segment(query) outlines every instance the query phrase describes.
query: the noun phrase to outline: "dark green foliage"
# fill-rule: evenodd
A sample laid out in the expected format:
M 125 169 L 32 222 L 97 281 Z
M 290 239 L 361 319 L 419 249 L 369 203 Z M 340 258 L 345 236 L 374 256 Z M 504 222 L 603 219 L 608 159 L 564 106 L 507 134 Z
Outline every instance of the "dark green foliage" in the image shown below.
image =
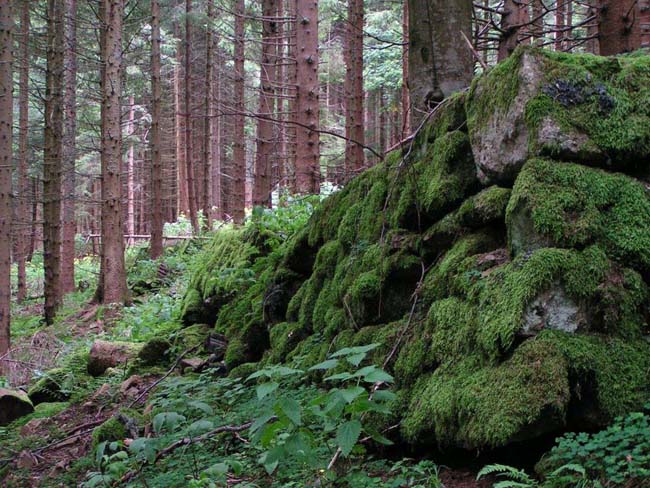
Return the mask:
M 599 480 L 609 486 L 649 486 L 650 472 L 650 405 L 647 405 L 646 411 L 633 413 L 625 417 L 620 417 L 607 429 L 593 434 L 581 433 L 570 433 L 558 439 L 556 445 L 537 466 L 537 470 L 546 475 L 557 467 L 567 463 L 574 463 L 584 467 L 590 479 Z

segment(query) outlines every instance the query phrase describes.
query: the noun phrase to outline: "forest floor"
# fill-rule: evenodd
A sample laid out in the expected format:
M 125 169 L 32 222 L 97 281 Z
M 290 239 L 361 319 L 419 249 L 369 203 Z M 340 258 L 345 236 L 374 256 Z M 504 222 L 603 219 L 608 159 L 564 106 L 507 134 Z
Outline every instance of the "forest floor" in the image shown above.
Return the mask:
M 88 281 L 90 285 L 68 297 L 54 325 L 45 328 L 41 323 L 42 299 L 32 299 L 14 309 L 13 352 L 5 386 L 26 388 L 52 367 L 70 369 L 63 386 L 65 397 L 59 402 L 38 404 L 34 413 L 0 429 L 0 486 L 21 488 L 26 487 L 118 486 L 173 487 L 189 482 L 192 487 L 209 487 L 201 472 L 213 464 L 219 456 L 234 455 L 242 462 L 243 471 L 214 486 L 277 486 L 296 487 L 313 486 L 312 482 L 305 484 L 304 472 L 287 472 L 285 482 L 267 475 L 258 463 L 259 451 L 250 446 L 249 441 L 239 436 L 223 442 L 206 442 L 196 449 L 183 449 L 154 466 L 147 468 L 128 484 L 119 481 L 135 464 L 123 465 L 111 455 L 97 452 L 93 438 L 100 426 L 133 407 L 134 415 L 148 418 L 139 432 L 120 437 L 118 443 L 124 449 L 139 435 L 154 438 L 161 434 L 153 432 L 150 412 L 154 404 L 158 411 L 185 408 L 193 401 L 201 408 L 219 415 L 229 423 L 242 423 L 256 413 L 248 394 L 255 388 L 246 388 L 227 379 L 215 381 L 208 375 L 184 375 L 175 369 L 164 382 L 157 382 L 168 373 L 181 351 L 175 350 L 165 367 L 124 370 L 94 379 L 86 374 L 87 353 L 94 340 L 146 342 L 153 337 L 171 337 L 178 326 L 178 306 L 184 291 L 193 252 L 169 250 L 165 264 L 172 270 L 164 283 L 156 282 L 158 266 L 133 258 L 130 265 L 129 283 L 132 289 L 145 282 L 147 286 L 135 293 L 132 307 L 117 310 L 92 304 L 93 278 L 96 274 L 96 264 L 88 259 L 82 261 L 78 268 L 79 279 Z M 403 487 L 488 488 L 494 480 L 475 481 L 479 466 L 448 468 L 426 459 L 427 453 L 417 453 L 418 459 L 401 459 L 393 454 L 382 460 L 381 452 L 369 452 L 350 461 L 341 462 L 337 472 L 342 481 L 334 480 L 332 486 L 359 488 L 367 486 Z M 36 264 L 30 274 L 31 293 L 36 296 L 41 292 L 42 278 Z M 160 436 L 161 446 L 178 440 L 170 434 Z M 191 419 L 191 414 L 184 410 L 184 415 Z

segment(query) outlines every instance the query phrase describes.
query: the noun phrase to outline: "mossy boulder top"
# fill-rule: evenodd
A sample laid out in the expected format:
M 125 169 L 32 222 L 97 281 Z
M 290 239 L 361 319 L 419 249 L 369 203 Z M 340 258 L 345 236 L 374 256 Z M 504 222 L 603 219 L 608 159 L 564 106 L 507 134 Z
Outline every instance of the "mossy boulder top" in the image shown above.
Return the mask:
M 342 347 L 378 343 L 370 359 L 381 365 L 390 354 L 388 368 L 396 379 L 397 396 L 390 425 L 400 422 L 400 441 L 477 449 L 491 448 L 566 430 L 596 428 L 650 401 L 650 291 L 650 57 L 638 54 L 612 58 L 552 53 L 526 48 L 476 80 L 470 89 L 443 102 L 413 141 L 352 181 L 318 207 L 308 224 L 287 238 L 254 226 L 220 232 L 195 269 L 185 300 L 185 322 L 210 324 L 228 339 L 225 363 L 238 375 L 269 363 L 293 363 L 308 368 Z

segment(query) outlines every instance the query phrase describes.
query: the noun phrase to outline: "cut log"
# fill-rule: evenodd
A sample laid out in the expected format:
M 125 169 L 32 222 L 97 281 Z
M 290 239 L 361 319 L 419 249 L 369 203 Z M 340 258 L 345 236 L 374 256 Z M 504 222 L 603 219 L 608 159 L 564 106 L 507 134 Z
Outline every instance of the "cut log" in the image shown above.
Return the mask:
M 143 345 L 124 342 L 111 342 L 96 340 L 91 348 L 88 360 L 88 373 L 93 376 L 100 376 L 109 368 L 123 365 L 136 358 Z
M 34 411 L 34 406 L 25 392 L 0 388 L 0 426 L 4 426 L 21 417 L 28 415 Z

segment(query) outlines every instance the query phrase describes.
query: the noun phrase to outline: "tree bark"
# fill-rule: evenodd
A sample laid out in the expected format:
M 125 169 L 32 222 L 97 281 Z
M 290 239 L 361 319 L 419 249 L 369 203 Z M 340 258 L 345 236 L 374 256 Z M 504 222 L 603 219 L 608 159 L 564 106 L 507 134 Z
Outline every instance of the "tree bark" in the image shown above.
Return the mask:
M 318 67 L 319 63 L 318 40 L 318 2 L 314 0 L 301 0 L 296 3 L 296 55 L 297 85 L 296 108 L 296 189 L 299 194 L 319 194 L 320 185 L 319 90 Z
M 160 28 L 160 6 L 158 0 L 151 0 L 152 38 L 151 57 L 152 85 L 152 116 L 150 142 L 150 148 L 152 164 L 151 175 L 151 238 L 149 251 L 151 259 L 158 259 L 163 254 L 163 225 L 162 202 L 162 170 L 161 147 L 161 133 L 160 128 L 162 101 L 161 90 L 161 58 L 160 45 L 161 41 Z
M 63 155 L 63 89 L 64 67 L 64 37 L 63 32 L 64 4 L 63 0 L 48 0 L 47 68 L 46 73 L 45 117 L 43 175 L 43 236 L 44 290 L 45 300 L 44 311 L 46 323 L 51 325 L 61 301 L 61 189 L 61 178 Z
M 3 237 L 0 241 L 0 355 L 6 353 L 10 346 L 11 252 L 11 240 L 7 237 L 11 235 L 12 197 L 12 165 L 13 87 L 12 68 L 13 56 L 12 52 L 13 46 L 12 32 L 13 28 L 12 8 L 11 1 L 0 1 L 0 233 Z
M 363 145 L 365 144 L 364 123 L 363 116 L 364 112 L 363 49 L 364 15 L 364 5 L 363 0 L 348 0 L 348 15 L 346 27 L 345 46 L 346 74 L 345 82 L 346 94 L 346 138 L 345 167 L 346 177 L 350 177 L 360 172 L 365 162 Z
M 403 2 L 403 21 L 402 74 L 403 81 L 401 93 L 402 117 L 402 124 L 401 139 L 404 140 L 411 133 L 410 120 L 410 103 L 409 77 L 410 40 L 409 29 L 410 21 L 409 4 L 408 0 Z
M 262 34 L 262 57 L 260 65 L 260 94 L 257 131 L 257 150 L 255 164 L 253 187 L 253 206 L 271 207 L 271 156 L 273 148 L 273 124 L 270 119 L 274 114 L 275 105 L 274 101 L 275 91 L 274 80 L 276 68 L 276 48 L 277 22 L 275 18 L 277 8 L 275 0 L 262 0 L 263 27 Z
M 135 169 L 134 165 L 135 155 L 135 150 L 133 140 L 135 130 L 134 126 L 135 116 L 135 99 L 132 94 L 128 100 L 129 105 L 128 118 L 126 130 L 128 141 L 127 170 L 127 233 L 130 235 L 135 235 Z M 129 245 L 133 243 L 129 240 Z
M 196 235 L 199 231 L 197 212 L 197 195 L 194 174 L 192 120 L 192 113 L 193 113 L 191 96 L 192 88 L 192 74 L 191 65 L 192 61 L 191 38 L 191 22 L 192 0 L 186 0 L 185 13 L 185 157 L 187 181 L 189 208 L 191 225 Z
M 127 299 L 127 292 L 124 259 L 123 220 L 121 205 L 122 140 L 121 127 L 121 112 L 122 78 L 121 74 L 123 6 L 122 0 L 102 0 L 102 10 L 104 26 L 102 90 L 103 94 L 101 115 L 102 123 L 101 164 L 102 171 L 101 188 L 101 249 L 100 282 L 97 295 L 101 303 L 124 303 Z
M 207 0 L 206 48 L 206 64 L 205 77 L 206 81 L 205 94 L 205 106 L 206 116 L 204 120 L 204 135 L 203 146 L 204 150 L 203 159 L 204 168 L 203 175 L 203 211 L 205 219 L 205 225 L 208 230 L 212 229 L 212 169 L 214 162 L 213 158 L 214 128 L 215 120 L 214 97 L 214 40 L 212 30 L 213 29 L 214 9 L 213 0 Z
M 234 74 L 235 78 L 234 87 L 234 125 L 233 158 L 230 169 L 230 177 L 227 204 L 227 214 L 237 223 L 242 223 L 245 216 L 245 178 L 246 170 L 244 97 L 245 81 L 245 16 L 245 0 L 236 0 L 235 9 L 234 48 Z
M 19 69 L 19 144 L 18 175 L 17 182 L 18 186 L 17 215 L 18 219 L 17 226 L 17 232 L 19 236 L 17 262 L 17 300 L 20 304 L 26 297 L 26 259 L 29 254 L 30 214 L 28 195 L 30 194 L 30 184 L 27 173 L 28 167 L 29 113 L 29 68 L 30 62 L 29 55 L 30 15 L 29 2 L 23 0 L 21 8 L 20 56 L 21 62 Z
M 504 7 L 504 12 L 501 23 L 502 36 L 499 42 L 498 61 L 502 61 L 511 55 L 519 44 L 521 40 L 521 31 L 523 26 L 530 21 L 528 10 L 528 5 L 517 0 L 505 0 Z M 558 0 L 559 3 L 564 0 Z
M 614 55 L 635 50 L 641 48 L 640 8 L 637 0 L 603 0 L 601 4 L 599 20 L 600 46 L 600 54 L 604 56 Z
M 63 148 L 63 190 L 62 225 L 61 276 L 61 289 L 64 294 L 75 290 L 75 275 L 74 270 L 76 223 L 75 217 L 76 189 L 75 163 L 76 159 L 76 123 L 77 57 L 76 53 L 77 47 L 76 20 L 77 12 L 77 0 L 65 0 L 65 89 L 63 102 L 65 118 Z
M 185 118 L 181 100 L 181 91 L 182 87 L 181 74 L 181 67 L 183 64 L 183 53 L 181 40 L 176 44 L 176 62 L 174 68 L 174 88 L 175 122 L 176 160 L 177 198 L 177 214 L 183 213 L 187 217 L 189 214 L 189 208 L 187 176 L 187 168 L 185 156 L 185 133 L 184 122 Z M 174 27 L 176 37 L 180 39 L 180 29 L 177 22 Z
M 409 0 L 409 85 L 411 100 L 411 126 L 417 128 L 427 113 L 445 97 L 468 86 L 473 79 L 474 57 L 462 37 L 461 32 L 469 39 L 471 38 L 472 0 Z

